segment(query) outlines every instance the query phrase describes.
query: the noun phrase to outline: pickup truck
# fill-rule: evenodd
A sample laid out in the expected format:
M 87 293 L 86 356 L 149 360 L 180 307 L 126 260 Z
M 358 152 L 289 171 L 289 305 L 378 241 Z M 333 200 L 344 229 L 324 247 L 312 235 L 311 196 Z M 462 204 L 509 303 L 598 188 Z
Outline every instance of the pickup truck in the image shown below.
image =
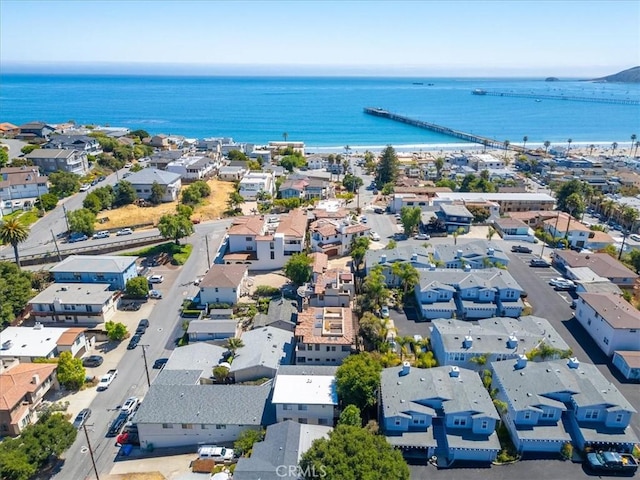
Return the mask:
M 638 461 L 630 454 L 611 452 L 600 452 L 592 452 L 587 454 L 587 462 L 589 467 L 594 471 L 602 472 L 623 473 L 631 475 L 635 473 L 638 469 Z
M 118 373 L 117 369 L 110 369 L 106 374 L 101 377 L 98 385 L 97 388 L 98 391 L 106 390 L 110 385 L 112 382 L 116 377 Z

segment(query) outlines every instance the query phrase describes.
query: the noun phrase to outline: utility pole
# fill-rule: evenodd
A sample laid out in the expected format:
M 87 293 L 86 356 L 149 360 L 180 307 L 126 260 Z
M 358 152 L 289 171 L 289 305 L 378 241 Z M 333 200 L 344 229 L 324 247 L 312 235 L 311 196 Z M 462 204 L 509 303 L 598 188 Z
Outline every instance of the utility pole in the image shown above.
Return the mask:
M 141 344 L 140 346 L 141 346 L 143 353 L 144 362 L 145 366 L 145 370 L 148 387 L 150 387 L 150 380 L 148 368 L 146 353 L 146 349 L 149 345 L 144 344 L 146 345 Z
M 55 235 L 52 229 L 50 230 L 52 235 L 52 236 L 56 250 L 59 263 L 62 259 L 61 258 L 61 256 L 57 242 L 56 236 Z
M 66 206 L 63 203 L 62 208 L 63 208 L 65 223 L 66 221 L 67 233 L 70 230 L 68 221 L 67 214 Z
M 93 453 L 93 450 L 91 446 L 90 441 L 87 430 L 87 425 L 83 423 L 83 429 L 87 443 L 88 448 L 94 471 L 96 478 L 96 480 L 100 480 Z
M 207 269 L 211 268 L 210 254 L 209 249 L 208 235 L 206 233 L 205 236 L 206 249 L 207 259 Z

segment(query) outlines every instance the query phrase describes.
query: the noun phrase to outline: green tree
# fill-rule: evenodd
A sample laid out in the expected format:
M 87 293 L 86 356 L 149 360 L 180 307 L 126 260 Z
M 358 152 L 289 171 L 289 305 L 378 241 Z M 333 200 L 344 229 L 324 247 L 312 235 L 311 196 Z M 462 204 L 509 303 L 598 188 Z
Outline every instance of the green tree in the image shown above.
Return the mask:
M 0 222 L 0 242 L 3 244 L 10 244 L 14 251 L 14 256 L 16 264 L 20 267 L 19 249 L 18 248 L 19 244 L 25 242 L 29 235 L 29 228 L 16 217 L 11 217 Z
M 360 409 L 354 405 L 347 405 L 345 409 L 341 413 L 338 421 L 338 425 L 348 425 L 358 427 L 362 427 L 362 421 Z
M 441 157 L 437 157 L 434 163 L 436 169 L 437 175 L 437 180 L 440 180 L 442 177 L 442 172 L 444 165 L 444 159 Z
M 384 185 L 388 183 L 394 184 L 398 174 L 398 169 L 399 163 L 397 155 L 393 147 L 389 144 L 382 153 L 380 160 L 379 159 L 376 175 L 376 181 L 377 185 Z
M 59 354 L 57 370 L 57 378 L 61 385 L 70 390 L 77 390 L 84 384 L 86 373 L 85 369 L 80 358 L 74 358 L 70 352 L 66 351 Z
M 230 161 L 248 161 L 248 157 L 242 152 L 238 150 L 232 150 L 228 152 L 227 157 Z
M 149 198 L 150 203 L 155 205 L 159 205 L 163 200 L 166 190 L 165 186 L 160 184 L 156 181 L 154 181 L 151 188 L 151 194 Z
M 369 248 L 370 243 L 370 239 L 366 237 L 353 237 L 351 245 L 351 254 L 353 262 L 357 272 L 359 272 L 361 266 L 366 252 Z
M 486 237 L 487 237 L 487 240 L 491 241 L 491 240 L 496 233 L 497 233 L 495 228 L 491 226 L 489 226 L 488 229 Z
M 137 138 L 140 142 L 146 138 L 152 137 L 151 136 L 146 130 L 140 129 L 138 129 L 133 131 L 128 134 L 129 137 L 135 139 Z
M 421 211 L 420 207 L 402 207 L 400 211 L 401 221 L 406 235 L 411 236 L 413 232 L 418 225 L 420 221 L 422 211 Z
M 362 178 L 355 176 L 351 174 L 347 174 L 343 177 L 342 184 L 346 191 L 355 193 L 364 183 Z
M 245 201 L 243 196 L 238 193 L 237 191 L 233 191 L 229 194 L 229 198 L 227 202 L 227 203 L 230 209 L 232 209 L 236 208 L 240 205 Z
M 218 383 L 222 383 L 226 382 L 229 377 L 230 369 L 227 367 L 223 365 L 219 365 L 215 367 L 214 367 L 212 372 L 215 379 Z
M 196 205 L 202 201 L 202 197 L 198 189 L 185 188 L 182 193 L 182 200 L 183 204 Z
M 56 207 L 58 202 L 58 198 L 55 194 L 51 193 L 45 193 L 39 197 L 37 204 L 38 207 L 43 209 L 46 211 L 51 211 Z
M 490 212 L 488 208 L 480 206 L 474 205 L 468 205 L 466 206 L 470 213 L 474 216 L 473 221 L 475 223 L 482 223 L 486 221 L 490 216 Z
M 306 473 L 302 476 L 307 480 L 315 479 L 321 477 L 329 479 L 352 480 L 385 479 L 406 480 L 410 478 L 409 468 L 402 456 L 400 450 L 393 448 L 382 435 L 376 435 L 366 429 L 349 425 L 338 425 L 329 435 L 328 439 L 324 438 L 314 441 L 311 448 L 303 454 L 300 463 L 301 471 Z
M 206 182 L 202 180 L 199 180 L 195 182 L 188 188 L 191 188 L 198 191 L 199 192 L 201 197 L 205 198 L 211 195 L 211 188 Z
M 119 322 L 118 323 L 111 321 L 105 322 L 105 329 L 107 333 L 108 338 L 112 341 L 121 341 L 126 337 L 128 333 L 127 328 L 123 323 Z
M 636 249 L 632 249 L 628 256 L 628 262 L 633 267 L 637 274 L 638 273 L 640 272 L 640 250 Z
M 414 289 L 415 285 L 418 284 L 420 278 L 418 270 L 411 264 L 406 262 L 401 262 L 403 263 L 399 263 L 400 267 L 398 272 L 399 282 L 402 287 L 405 296 Z
M 149 290 L 149 286 L 148 281 L 145 277 L 140 276 L 129 279 L 126 283 L 125 291 L 128 296 L 137 297 L 147 297 Z
M 33 274 L 27 271 L 21 271 L 17 264 L 9 262 L 0 262 L 0 330 L 9 325 L 26 306 L 28 302 L 34 295 L 32 284 Z
M 102 211 L 103 210 L 111 208 L 114 204 L 115 200 L 115 191 L 111 185 L 105 185 L 107 186 L 97 188 L 92 191 L 91 195 L 95 195 L 100 201 Z
M 51 185 L 50 192 L 56 194 L 60 199 L 71 195 L 79 191 L 80 187 L 80 177 L 76 174 L 70 172 L 58 171 L 49 174 L 48 178 Z
M 264 432 L 261 430 L 259 431 L 251 429 L 247 429 L 240 433 L 237 439 L 234 443 L 234 451 L 238 453 L 247 458 L 251 456 L 252 450 L 254 444 L 263 440 L 264 436 Z
M 352 355 L 344 359 L 342 365 L 338 367 L 336 374 L 336 388 L 338 396 L 343 405 L 354 405 L 362 411 L 374 406 L 376 403 L 376 393 L 379 387 L 382 367 L 378 360 L 370 354 L 366 352 L 362 352 L 356 355 Z
M 309 281 L 311 277 L 313 260 L 306 253 L 298 253 L 291 256 L 291 257 L 284 266 L 284 270 L 285 276 L 291 280 L 295 284 L 299 286 Z
M 575 218 L 580 218 L 585 206 L 582 195 L 577 193 L 574 193 L 565 199 L 564 204 L 565 211 Z
M 0 168 L 4 167 L 8 164 L 9 160 L 9 155 L 7 149 L 4 145 L 0 145 Z
M 389 334 L 386 321 L 378 317 L 369 311 L 365 311 L 359 321 L 359 333 L 363 340 L 367 349 L 370 350 L 380 350 L 382 345 L 386 340 L 388 332 Z
M 384 304 L 385 306 L 390 295 L 386 285 L 386 279 L 380 267 L 377 266 L 370 270 L 370 271 L 363 283 L 362 289 L 365 294 L 362 299 L 361 304 L 363 311 L 379 311 Z
M 184 204 L 177 204 L 176 207 L 176 211 L 178 215 L 185 217 L 190 218 L 193 213 L 194 210 L 192 206 Z
M 96 214 L 92 211 L 85 208 L 67 212 L 67 219 L 69 226 L 71 232 L 75 232 L 82 233 L 88 236 L 92 236 L 95 230 Z
M 137 196 L 136 192 L 131 183 L 125 180 L 121 180 L 118 184 L 116 192 L 115 205 L 120 206 L 132 204 L 136 200 Z
M 288 171 L 291 172 L 296 168 L 304 167 L 307 163 L 304 157 L 300 155 L 289 155 L 282 158 L 279 164 Z
M 35 150 L 39 149 L 41 147 L 38 145 L 33 144 L 29 144 L 24 146 L 21 148 L 21 153 L 25 155 L 27 155 Z
M 228 338 L 225 345 L 228 350 L 235 356 L 235 352 L 240 348 L 244 347 L 244 343 L 243 342 L 240 338 L 236 337 L 232 337 Z
M 180 239 L 193 234 L 194 228 L 190 219 L 184 216 L 176 214 L 164 214 L 159 221 L 157 227 L 164 238 L 173 239 L 176 245 L 180 245 Z
M 93 192 L 92 192 L 87 195 L 83 201 L 83 208 L 87 209 L 91 211 L 95 214 L 99 213 L 103 209 L 100 197 Z

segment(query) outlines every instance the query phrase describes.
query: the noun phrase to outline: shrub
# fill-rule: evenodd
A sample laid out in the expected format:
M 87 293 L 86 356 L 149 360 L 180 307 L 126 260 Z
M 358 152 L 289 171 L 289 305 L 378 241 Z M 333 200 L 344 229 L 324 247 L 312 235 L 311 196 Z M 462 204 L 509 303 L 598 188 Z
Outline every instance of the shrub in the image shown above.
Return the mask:
M 254 297 L 272 297 L 280 295 L 280 288 L 274 287 L 267 285 L 260 285 L 255 288 Z
M 569 460 L 572 458 L 573 454 L 573 447 L 571 443 L 569 442 L 565 442 L 562 447 L 560 453 L 561 453 L 561 457 L 565 460 Z

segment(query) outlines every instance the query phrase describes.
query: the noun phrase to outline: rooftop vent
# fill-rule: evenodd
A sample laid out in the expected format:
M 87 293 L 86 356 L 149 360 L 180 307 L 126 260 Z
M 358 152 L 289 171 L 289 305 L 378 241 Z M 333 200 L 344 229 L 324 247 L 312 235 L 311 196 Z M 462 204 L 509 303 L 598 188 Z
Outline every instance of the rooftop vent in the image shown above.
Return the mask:
M 418 257 L 417 253 L 413 253 L 411 256 L 411 262 L 416 262 L 418 261 Z
M 402 376 L 408 375 L 409 374 L 411 370 L 411 366 L 409 362 L 405 361 L 406 362 L 403 362 L 402 368 L 400 374 Z
M 465 338 L 463 342 L 463 347 L 466 348 L 471 348 L 471 347 L 473 343 L 473 338 L 470 336 L 465 336 Z
M 454 378 L 459 377 L 459 373 L 460 373 L 459 367 L 455 366 L 451 366 L 449 373 L 449 376 Z
M 37 321 L 34 325 L 34 330 L 41 330 L 43 327 L 42 323 L 38 322 Z
M 514 333 L 511 335 L 510 335 L 507 341 L 507 347 L 511 349 L 516 348 L 517 348 L 518 344 L 518 340 Z
M 463 254 L 463 250 L 458 249 L 456 253 L 456 257 L 459 258 L 461 258 Z
M 386 254 L 382 254 L 380 257 L 379 263 L 386 263 L 387 259 L 387 258 Z
M 570 357 L 568 363 L 569 368 L 571 368 L 575 369 L 579 368 L 580 363 L 577 357 Z
M 520 354 L 517 359 L 515 366 L 515 369 L 522 369 L 526 367 L 528 361 L 526 355 Z
M 429 266 L 429 270 L 434 271 L 436 269 L 436 265 L 434 263 L 430 263 Z
M 489 247 L 487 250 L 487 255 L 491 255 L 490 256 L 494 255 L 495 251 L 494 248 Z
M 464 266 L 463 267 L 465 272 L 470 272 L 471 270 L 471 266 L 468 264 L 464 264 Z

